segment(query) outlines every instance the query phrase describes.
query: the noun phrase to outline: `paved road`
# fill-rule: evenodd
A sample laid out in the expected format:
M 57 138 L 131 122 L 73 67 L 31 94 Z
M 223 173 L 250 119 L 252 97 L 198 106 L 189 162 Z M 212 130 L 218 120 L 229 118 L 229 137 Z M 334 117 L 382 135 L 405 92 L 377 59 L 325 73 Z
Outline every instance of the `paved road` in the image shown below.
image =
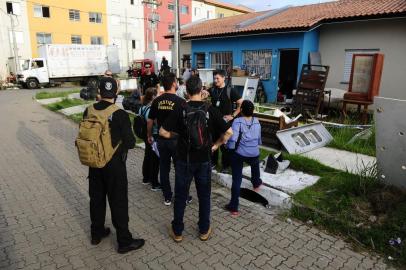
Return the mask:
M 187 207 L 185 240 L 178 245 L 167 237 L 167 228 L 172 218 L 172 209 L 163 205 L 160 194 L 154 193 L 141 184 L 141 165 L 143 153 L 141 149 L 132 150 L 128 158 L 130 226 L 133 233 L 146 239 L 146 246 L 141 250 L 125 255 L 116 254 L 115 234 L 106 239 L 97 247 L 91 246 L 89 238 L 89 217 L 86 170 L 78 161 L 76 150 L 73 143 L 77 130 L 76 125 L 62 116 L 46 110 L 32 100 L 33 92 L 26 90 L 14 91 L 0 91 L 0 269 L 208 269 L 385 269 L 386 265 L 379 259 L 364 253 L 355 252 L 341 240 L 299 223 L 289 224 L 258 208 L 242 206 L 242 215 L 238 218 L 231 217 L 221 209 L 228 200 L 219 194 L 225 189 L 214 186 L 212 217 L 215 235 L 205 244 L 197 239 L 197 202 Z M 106 224 L 112 228 L 109 213 Z

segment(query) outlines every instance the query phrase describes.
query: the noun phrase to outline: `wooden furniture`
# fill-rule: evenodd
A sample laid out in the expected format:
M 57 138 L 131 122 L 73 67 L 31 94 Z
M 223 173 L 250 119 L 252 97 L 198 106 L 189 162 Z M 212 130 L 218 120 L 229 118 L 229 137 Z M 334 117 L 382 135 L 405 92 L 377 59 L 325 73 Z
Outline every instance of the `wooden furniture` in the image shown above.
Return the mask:
M 379 95 L 379 91 L 381 78 L 383 68 L 384 54 L 354 54 L 353 57 L 349 86 L 348 91 L 344 95 L 342 113 L 345 118 L 347 115 L 347 104 L 354 104 L 358 106 L 358 111 L 362 123 L 365 124 L 367 123 L 368 106 L 372 104 L 374 97 Z M 363 110 L 361 114 L 361 106 L 363 106 Z
M 276 136 L 276 132 L 280 130 L 288 129 L 289 128 L 298 126 L 298 121 L 295 121 L 288 124 L 285 122 L 285 118 L 283 116 L 277 117 L 265 114 L 259 113 L 254 113 L 254 117 L 257 117 L 261 125 L 261 132 L 262 142 L 264 146 L 272 147 L 275 148 L 280 149 L 281 145 L 278 138 Z
M 343 101 L 343 105 L 342 112 L 344 118 L 347 117 L 347 104 L 353 104 L 358 106 L 358 114 L 360 115 L 361 123 L 364 125 L 366 125 L 368 121 L 368 106 L 373 104 L 374 103 L 369 101 L 355 100 L 348 100 L 344 99 Z M 361 106 L 363 106 L 363 109 L 361 113 L 361 110 Z
M 329 71 L 329 66 L 315 65 L 310 65 L 304 64 L 301 73 L 296 93 L 293 99 L 293 110 L 294 114 L 302 114 L 304 117 L 309 116 L 312 118 L 318 116 L 321 111 L 324 100 L 324 91 Z

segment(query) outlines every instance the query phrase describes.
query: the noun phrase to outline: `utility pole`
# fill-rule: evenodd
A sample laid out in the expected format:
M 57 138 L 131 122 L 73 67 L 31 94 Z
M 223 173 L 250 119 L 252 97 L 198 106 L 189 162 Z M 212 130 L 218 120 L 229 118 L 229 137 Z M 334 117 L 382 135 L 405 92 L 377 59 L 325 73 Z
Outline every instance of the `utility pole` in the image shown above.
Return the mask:
M 158 21 L 159 22 L 157 14 L 155 11 L 152 11 L 149 17 L 147 14 L 149 24 L 151 25 L 150 26 L 149 28 L 151 31 L 151 42 L 148 37 L 147 39 L 147 51 L 155 51 L 155 32 Z M 145 5 L 149 5 L 154 9 L 155 9 L 162 4 L 156 0 L 145 0 L 141 2 Z
M 180 56 L 180 11 L 179 0 L 176 0 L 175 3 L 175 33 L 174 40 L 175 50 L 174 61 L 176 64 L 176 75 L 178 79 L 180 76 L 180 62 L 179 64 Z
M 16 74 L 18 74 L 20 70 L 19 64 L 18 49 L 16 40 L 15 29 L 14 21 L 12 16 L 14 15 L 10 14 L 7 14 L 10 16 L 11 26 L 12 35 L 13 43 L 14 58 L 16 71 Z

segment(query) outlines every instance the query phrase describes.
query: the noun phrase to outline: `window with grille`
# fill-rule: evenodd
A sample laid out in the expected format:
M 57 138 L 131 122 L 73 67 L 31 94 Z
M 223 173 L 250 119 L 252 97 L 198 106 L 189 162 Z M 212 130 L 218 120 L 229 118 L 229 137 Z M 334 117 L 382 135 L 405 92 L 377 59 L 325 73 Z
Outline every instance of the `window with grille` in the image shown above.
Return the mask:
M 196 68 L 205 68 L 206 61 L 205 60 L 205 53 L 197 53 L 195 54 L 196 60 Z
M 69 12 L 69 19 L 72 21 L 80 21 L 80 12 L 81 11 L 77 10 L 70 9 Z
M 102 37 L 98 36 L 92 36 L 91 39 L 91 44 L 94 45 L 101 45 L 103 44 L 103 40 Z
M 172 3 L 168 3 L 168 10 L 173 11 L 175 10 L 175 5 Z
M 82 40 L 81 36 L 77 35 L 72 35 L 71 38 L 71 43 L 74 44 L 82 44 Z
M 216 69 L 227 70 L 227 69 L 232 67 L 233 66 L 232 61 L 232 52 L 214 52 L 210 54 L 211 56 L 211 68 Z
M 50 16 L 50 10 L 48 6 L 36 5 L 34 5 L 34 17 L 43 18 L 49 18 Z
M 343 79 L 342 83 L 349 83 L 351 73 L 353 56 L 355 54 L 368 54 L 377 53 L 381 50 L 377 49 L 346 49 L 345 52 L 345 58 L 343 75 Z
M 249 73 L 250 74 L 255 73 L 258 77 L 259 75 L 263 80 L 270 79 L 271 75 L 272 59 L 272 50 L 245 50 L 247 51 L 243 51 L 243 65 L 245 68 Z
M 91 12 L 89 14 L 89 22 L 94 23 L 102 23 L 102 15 L 101 13 Z
M 36 36 L 37 40 L 37 44 L 41 45 L 42 44 L 51 44 L 52 42 L 52 37 L 50 33 L 37 33 Z

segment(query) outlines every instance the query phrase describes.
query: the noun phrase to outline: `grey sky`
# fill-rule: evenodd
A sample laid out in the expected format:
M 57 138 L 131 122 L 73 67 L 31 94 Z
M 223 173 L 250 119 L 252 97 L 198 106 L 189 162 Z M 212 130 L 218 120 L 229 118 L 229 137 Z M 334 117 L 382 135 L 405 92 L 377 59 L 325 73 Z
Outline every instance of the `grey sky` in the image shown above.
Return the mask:
M 317 3 L 323 2 L 327 2 L 330 0 L 222 0 L 222 1 L 231 3 L 236 4 L 241 4 L 256 10 L 259 11 L 278 8 L 288 5 L 303 5 Z

